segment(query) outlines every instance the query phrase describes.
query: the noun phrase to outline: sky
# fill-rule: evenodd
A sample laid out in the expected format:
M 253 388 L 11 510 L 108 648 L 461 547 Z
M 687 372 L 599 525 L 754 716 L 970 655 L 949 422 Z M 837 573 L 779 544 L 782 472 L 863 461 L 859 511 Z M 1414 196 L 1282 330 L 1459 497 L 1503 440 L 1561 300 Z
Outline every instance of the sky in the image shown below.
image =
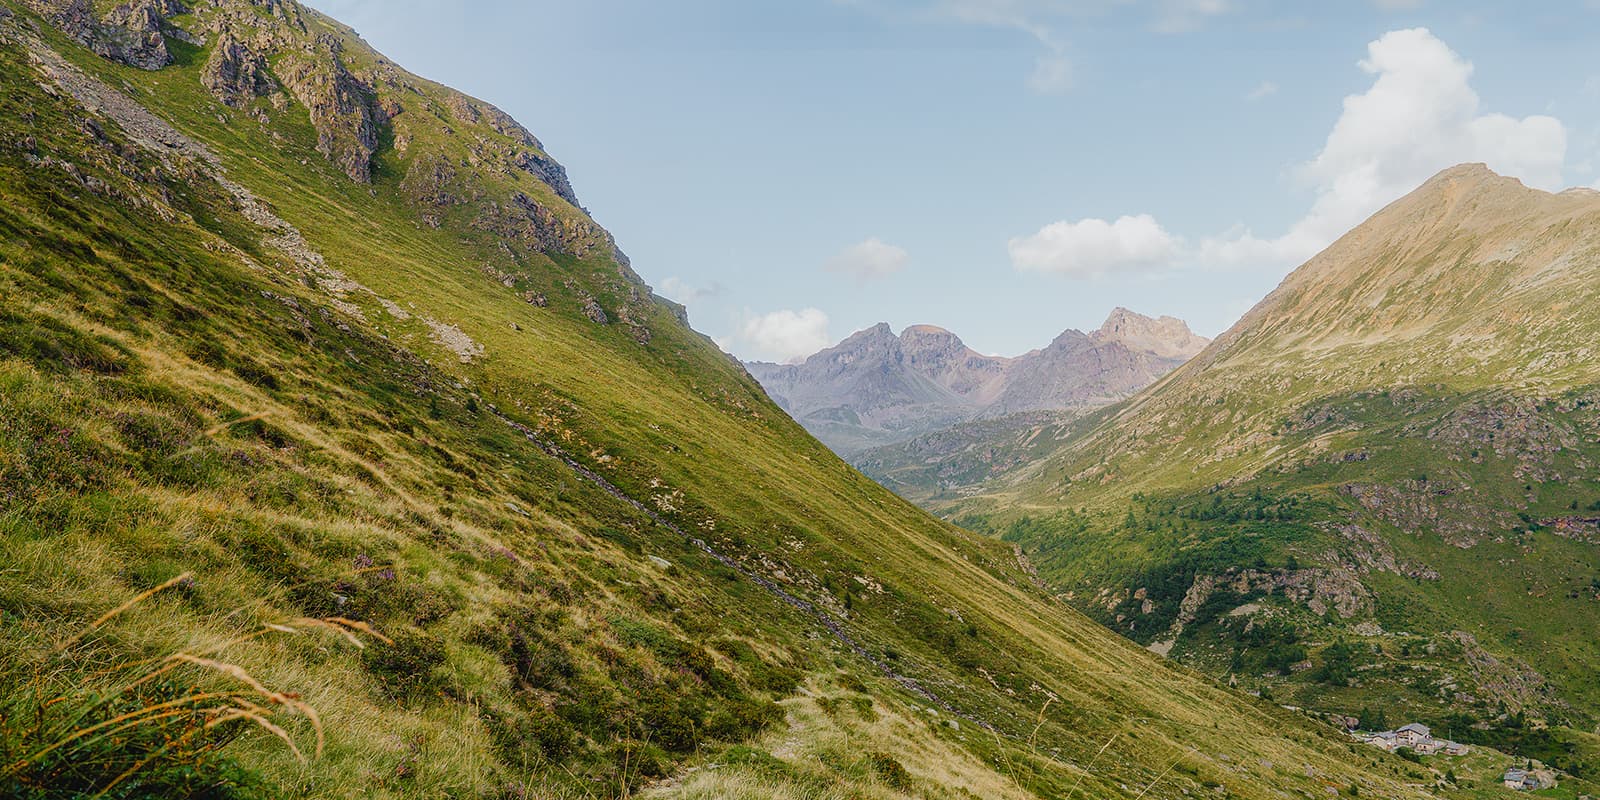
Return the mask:
M 1345 0 L 311 0 L 409 70 L 496 104 L 524 123 L 567 168 L 580 198 L 658 293 L 687 304 L 693 326 L 742 359 L 785 361 L 808 355 L 874 323 L 941 325 L 980 352 L 1011 356 L 1045 345 L 1066 328 L 1094 329 L 1114 307 L 1183 318 L 1204 336 L 1221 333 L 1293 269 L 1350 228 L 1445 167 L 1473 160 L 1546 190 L 1600 184 L 1600 1 Z

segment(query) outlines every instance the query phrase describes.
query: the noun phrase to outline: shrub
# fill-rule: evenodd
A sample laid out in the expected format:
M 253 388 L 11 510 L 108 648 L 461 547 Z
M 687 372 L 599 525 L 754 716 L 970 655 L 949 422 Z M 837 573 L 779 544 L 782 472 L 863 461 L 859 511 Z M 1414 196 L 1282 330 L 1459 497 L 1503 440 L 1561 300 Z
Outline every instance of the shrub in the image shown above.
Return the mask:
M 579 741 L 578 733 L 565 719 L 543 708 L 536 708 L 509 721 L 491 717 L 489 727 L 501 752 L 511 761 L 519 761 L 531 752 L 536 752 L 552 762 L 559 763 L 570 757 L 576 752 Z
M 438 637 L 418 629 L 407 629 L 395 635 L 391 645 L 367 647 L 362 654 L 362 665 L 378 680 L 384 692 L 394 698 L 413 698 L 437 691 L 440 685 L 433 671 L 446 661 L 446 653 L 443 643 Z
M 911 774 L 900 762 L 890 755 L 881 751 L 875 751 L 869 755 L 868 760 L 874 774 L 887 785 L 895 790 L 904 792 L 911 790 L 913 781 Z

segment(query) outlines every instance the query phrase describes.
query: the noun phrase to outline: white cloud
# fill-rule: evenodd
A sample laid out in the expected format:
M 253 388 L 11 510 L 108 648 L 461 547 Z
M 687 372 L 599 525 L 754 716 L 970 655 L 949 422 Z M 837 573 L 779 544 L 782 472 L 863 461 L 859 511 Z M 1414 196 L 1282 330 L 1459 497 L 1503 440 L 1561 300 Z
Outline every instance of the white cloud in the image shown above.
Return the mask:
M 1151 215 L 1123 216 L 1113 222 L 1092 218 L 1075 222 L 1061 221 L 1047 225 L 1031 236 L 1012 238 L 1007 245 L 1013 265 L 1020 270 L 1059 274 L 1074 277 L 1099 277 L 1114 272 L 1131 272 L 1146 271 L 1167 265 L 1181 253 L 1183 243 L 1168 232 Z
M 1317 194 L 1311 210 L 1284 235 L 1271 239 L 1260 239 L 1244 228 L 1202 241 L 1199 258 L 1211 263 L 1297 265 L 1388 203 L 1402 196 L 1439 171 L 1462 162 L 1486 162 L 1490 168 L 1540 188 L 1560 189 L 1567 149 L 1565 128 L 1557 118 L 1536 115 L 1519 119 L 1496 113 L 1482 113 L 1480 99 L 1469 83 L 1474 68 L 1425 28 L 1391 31 L 1368 45 L 1368 56 L 1358 66 L 1376 79 L 1366 92 L 1344 98 L 1343 111 L 1320 152 L 1296 171 Z
M 1541 115 L 1518 118 L 1486 111 L 1470 83 L 1474 67 L 1425 28 L 1391 31 L 1371 43 L 1359 67 L 1374 78 L 1367 91 L 1344 98 L 1343 111 L 1318 154 L 1295 169 L 1295 176 L 1314 191 L 1315 198 L 1308 212 L 1279 237 L 1260 237 L 1243 224 L 1188 247 L 1149 216 L 1125 217 L 1112 224 L 1096 219 L 1051 224 L 1033 236 L 1010 241 L 1012 261 L 1018 268 L 1077 276 L 1101 275 L 1115 270 L 1156 269 L 1183 260 L 1214 266 L 1249 266 L 1285 269 L 1302 263 L 1387 204 L 1408 193 L 1437 172 L 1461 162 L 1486 162 L 1491 169 L 1541 189 L 1561 189 L 1567 150 L 1567 130 L 1557 118 Z M 1250 94 L 1259 95 L 1269 83 Z
M 885 278 L 904 269 L 909 260 L 909 253 L 901 247 L 888 244 L 875 237 L 847 247 L 828 261 L 824 266 L 825 270 L 850 276 L 861 282 Z
M 807 308 L 799 310 L 779 310 L 759 315 L 747 311 L 737 333 L 724 346 L 724 350 L 738 350 L 740 355 L 749 358 L 788 362 L 810 355 L 828 346 L 832 342 L 827 332 L 829 320 L 827 314 L 817 308 Z
M 1274 81 L 1263 81 L 1251 90 L 1245 95 L 1245 99 L 1252 102 L 1267 98 L 1277 93 L 1280 87 Z

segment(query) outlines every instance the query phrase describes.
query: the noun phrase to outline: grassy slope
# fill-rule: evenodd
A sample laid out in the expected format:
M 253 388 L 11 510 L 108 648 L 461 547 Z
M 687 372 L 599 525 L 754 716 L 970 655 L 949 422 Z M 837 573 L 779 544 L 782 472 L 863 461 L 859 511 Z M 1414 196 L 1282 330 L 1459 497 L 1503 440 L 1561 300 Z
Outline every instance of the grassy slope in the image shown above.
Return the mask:
M 1590 233 L 1600 213 L 1591 194 L 1545 195 L 1474 168 L 1460 168 L 1392 206 L 1296 273 L 1209 351 L 1138 398 L 1083 421 L 1051 454 L 992 483 L 984 497 L 948 506 L 945 513 L 1023 544 L 1047 578 L 1092 614 L 1143 643 L 1169 640 L 1177 618 L 1187 623 L 1171 652 L 1182 661 L 1296 703 L 1352 715 L 1366 706 L 1439 723 L 1461 712 L 1492 728 L 1478 737 L 1555 760 L 1594 778 L 1600 769 L 1584 739 L 1600 711 L 1595 682 L 1600 652 L 1589 633 L 1600 621 L 1600 560 L 1593 535 L 1563 536 L 1556 519 L 1596 514 L 1600 427 L 1592 352 L 1596 258 Z M 1577 728 L 1556 746 L 1530 746 L 1505 713 L 1509 707 Z M 1319 672 L 1340 639 L 1358 649 L 1350 687 Z M 1274 663 L 1298 645 L 1314 669 L 1280 676 Z M 1196 589 L 1206 575 L 1247 588 Z M 1352 596 L 1349 617 L 1333 607 L 1340 592 Z M 1482 650 L 1463 647 L 1454 631 L 1470 633 Z M 1294 631 L 1293 636 L 1261 636 L 1257 629 Z M 1299 597 L 1283 590 L 1282 581 L 1298 581 Z M 1313 591 L 1330 609 L 1308 608 Z
M 272 249 L 205 175 L 163 168 L 103 119 L 97 133 L 59 89 L 48 95 L 16 42 L 0 47 L 7 140 L 0 156 L 3 382 L 0 631 L 13 700 L 36 688 L 70 694 L 123 679 L 103 665 L 220 645 L 274 621 L 336 614 L 370 621 L 398 643 L 359 651 L 338 639 L 283 634 L 229 645 L 218 654 L 317 706 L 328 729 L 327 755 L 300 768 L 270 736 L 245 731 L 220 754 L 303 796 L 613 795 L 689 763 L 719 764 L 729 792 L 841 782 L 868 796 L 960 794 L 942 780 L 1044 795 L 1171 797 L 1219 784 L 1241 798 L 1359 783 L 1374 795 L 1398 797 L 1414 768 L 1365 753 L 1143 653 L 1035 590 L 1006 547 L 938 523 L 847 468 L 788 420 L 711 345 L 652 306 L 648 347 L 561 306 L 532 307 L 480 268 L 487 262 L 557 296 L 571 275 L 614 309 L 618 269 L 603 252 L 586 259 L 502 251 L 490 237 L 451 220 L 431 228 L 398 185 L 404 162 L 386 151 L 370 191 L 326 165 L 295 105 L 263 125 L 211 102 L 194 76 L 204 52 L 154 74 L 105 63 L 46 31 L 50 45 L 211 146 L 229 175 L 272 204 L 337 270 L 413 313 L 401 320 L 364 293 L 348 294 L 367 321 L 337 311 L 315 280 Z M 755 573 L 828 611 L 880 662 L 917 681 L 960 713 L 959 728 L 833 637 L 806 615 L 587 482 L 498 419 L 490 407 L 529 426 Z M 892 732 L 865 726 L 832 749 L 789 698 L 790 724 L 769 703 L 789 696 L 801 674 L 897 722 Z M 192 569 L 196 578 L 133 609 L 62 655 L 49 647 L 132 593 Z M 457 326 L 486 350 L 470 365 L 431 343 L 421 315 Z M 802 746 L 785 749 L 758 737 L 790 767 L 731 746 L 764 729 Z M 84 184 L 27 160 L 33 154 L 69 161 L 103 184 Z M 182 214 L 166 221 L 125 198 L 160 195 Z M 660 792 L 700 792 L 691 778 Z

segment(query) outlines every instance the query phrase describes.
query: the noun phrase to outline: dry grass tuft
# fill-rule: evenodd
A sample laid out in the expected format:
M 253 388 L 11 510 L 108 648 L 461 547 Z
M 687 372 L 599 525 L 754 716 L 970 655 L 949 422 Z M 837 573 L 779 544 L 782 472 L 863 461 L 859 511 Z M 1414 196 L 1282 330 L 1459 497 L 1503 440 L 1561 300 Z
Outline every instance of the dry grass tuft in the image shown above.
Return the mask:
M 313 737 L 312 757 L 321 757 L 326 747 L 325 729 L 317 710 L 294 693 L 273 689 L 236 663 L 181 650 L 163 658 L 124 662 L 91 671 L 74 670 L 72 662 L 90 635 L 155 595 L 191 580 L 187 572 L 133 597 L 100 616 L 33 665 L 0 677 L 0 792 L 33 797 L 69 796 L 98 798 L 118 795 L 119 788 L 162 786 L 176 796 L 200 784 L 233 786 L 232 796 L 250 796 L 251 778 L 217 755 L 222 746 L 252 728 L 280 741 L 300 764 L 310 761 L 298 740 L 307 735 Z M 365 646 L 358 633 L 386 642 L 390 641 L 365 623 L 342 618 L 297 618 L 285 623 L 267 623 L 258 630 L 202 650 L 211 654 L 266 635 L 314 630 L 333 632 L 358 647 Z M 88 685 L 85 676 L 99 677 L 98 685 Z

